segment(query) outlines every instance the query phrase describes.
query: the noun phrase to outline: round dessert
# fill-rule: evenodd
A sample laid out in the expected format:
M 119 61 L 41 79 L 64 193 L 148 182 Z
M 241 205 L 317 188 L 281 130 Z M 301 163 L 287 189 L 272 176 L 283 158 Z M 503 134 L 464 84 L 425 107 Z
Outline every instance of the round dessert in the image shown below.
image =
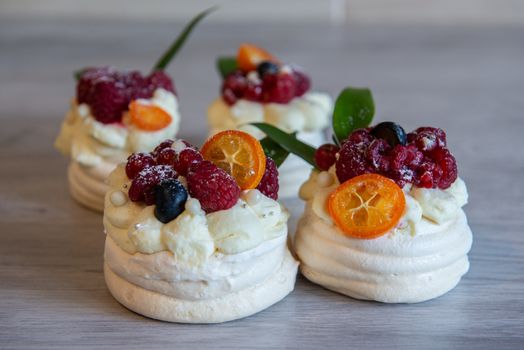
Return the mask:
M 347 137 L 340 137 L 346 129 L 337 116 L 334 120 L 335 140 L 341 140 L 340 145 L 326 144 L 317 149 L 311 159 L 304 158 L 316 165 L 309 178 L 300 188 L 300 197 L 307 202 L 305 211 L 299 221 L 292 245 L 300 261 L 302 274 L 311 281 L 332 290 L 354 298 L 389 303 L 414 303 L 433 299 L 453 289 L 469 268 L 468 253 L 472 244 L 472 234 L 462 207 L 467 203 L 468 195 L 465 183 L 458 176 L 456 160 L 447 147 L 446 134 L 441 128 L 421 127 L 408 134 L 397 123 L 385 122 L 372 127 L 352 129 Z M 373 110 L 373 105 L 357 97 L 359 108 Z
M 108 188 L 105 181 L 110 172 L 133 152 L 150 151 L 161 141 L 175 136 L 179 128 L 180 118 L 177 98 L 173 82 L 164 70 L 179 50 L 193 27 L 206 15 L 214 9 L 210 9 L 196 16 L 159 60 L 150 74 L 144 75 L 137 71 L 122 72 L 110 67 L 87 68 L 77 72 L 76 96 L 72 102 L 54 146 L 62 153 L 70 158 L 68 177 L 70 192 L 75 200 L 93 210 L 102 212 L 104 205 L 104 196 Z
M 266 122 L 282 129 L 289 133 L 296 133 L 296 137 L 305 142 L 318 146 L 326 141 L 325 130 L 328 125 L 333 106 L 332 99 L 328 94 L 310 91 L 311 84 L 310 79 L 299 66 L 282 63 L 266 51 L 251 44 L 242 44 L 235 58 L 219 58 L 218 66 L 223 78 L 221 94 L 208 108 L 208 120 L 211 134 L 230 129 L 239 129 L 250 133 L 261 140 L 265 133 L 247 124 L 255 122 Z M 292 154 L 280 168 L 281 174 L 280 197 L 296 196 L 300 184 L 307 179 L 306 165 Z
M 104 272 L 107 285 L 113 296 L 126 307 L 145 316 L 165 321 L 187 323 L 218 323 L 246 317 L 265 309 L 279 301 L 293 290 L 298 266 L 287 247 L 287 221 L 289 215 L 285 208 L 276 201 L 278 189 L 278 171 L 273 161 L 266 157 L 259 142 L 248 134 L 238 131 L 219 133 L 205 143 L 201 152 L 183 140 L 165 141 L 150 153 L 131 154 L 126 164 L 120 164 L 109 176 L 110 188 L 105 197 L 104 224 L 106 235 Z

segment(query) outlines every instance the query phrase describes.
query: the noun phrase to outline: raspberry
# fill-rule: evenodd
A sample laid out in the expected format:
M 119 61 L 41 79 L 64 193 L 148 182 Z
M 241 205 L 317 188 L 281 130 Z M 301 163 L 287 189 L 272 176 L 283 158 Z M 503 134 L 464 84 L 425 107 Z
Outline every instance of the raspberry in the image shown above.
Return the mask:
M 171 148 L 172 145 L 174 141 L 169 139 L 167 139 L 159 144 L 151 153 L 153 157 L 157 157 L 161 150 L 165 149 L 166 148 Z
M 202 161 L 203 159 L 202 155 L 197 151 L 191 148 L 184 148 L 178 155 L 174 164 L 174 167 L 177 172 L 183 176 L 186 176 L 189 168 L 192 164 L 197 163 Z
M 273 78 L 267 73 L 263 80 L 265 97 L 264 101 L 269 102 L 285 104 L 291 101 L 295 96 L 295 81 L 293 75 L 289 74 L 278 74 L 275 81 L 273 83 Z
M 101 67 L 97 68 L 88 68 L 83 71 L 77 85 L 77 99 L 78 103 L 88 103 L 89 97 L 91 93 L 92 88 L 97 79 L 105 77 L 112 77 L 115 72 L 113 68 L 109 67 Z
M 311 83 L 310 78 L 302 71 L 296 68 L 293 69 L 293 74 L 295 82 L 295 96 L 298 97 L 302 96 L 310 89 Z
M 336 173 L 340 183 L 342 183 L 356 176 L 367 173 L 372 173 L 374 172 L 372 168 L 368 163 L 365 153 L 368 145 L 365 143 L 355 143 L 348 141 L 343 144 L 339 152 L 339 157 L 335 164 L 336 164 Z
M 265 172 L 260 182 L 257 187 L 260 192 L 266 196 L 274 200 L 278 199 L 279 182 L 278 179 L 278 171 L 277 167 L 275 163 L 271 158 L 267 157 L 266 160 L 266 167 Z
M 178 176 L 175 170 L 171 166 L 163 165 L 156 165 L 151 167 L 147 167 L 138 173 L 132 182 L 128 192 L 130 200 L 135 202 L 144 201 L 147 205 L 151 205 L 155 203 L 155 186 L 159 184 L 162 180 L 169 179 L 176 179 Z
M 404 146 L 399 144 L 393 148 L 390 154 L 390 170 L 389 177 L 392 179 L 401 187 L 408 183 L 413 183 L 415 179 L 416 170 L 421 163 L 424 155 L 413 145 Z
M 174 166 L 174 165 L 176 161 L 177 153 L 174 149 L 170 148 L 163 148 L 165 149 L 161 149 L 158 153 L 156 157 L 156 160 L 157 164 L 168 165 Z
M 125 170 L 126 174 L 129 179 L 134 179 L 137 174 L 145 168 L 151 166 L 155 166 L 155 160 L 150 154 L 146 153 L 134 153 L 128 157 Z
M 261 84 L 259 84 L 252 82 L 248 82 L 244 94 L 244 98 L 250 101 L 261 102 L 263 97 L 263 89 Z
M 437 187 L 437 185 L 442 174 L 441 168 L 436 165 L 429 157 L 425 157 L 420 165 L 416 171 L 416 177 L 414 183 L 416 186 L 424 188 L 433 188 Z
M 240 189 L 235 180 L 232 176 L 209 161 L 201 161 L 191 165 L 187 174 L 188 189 L 191 196 L 199 200 L 202 208 L 207 213 L 229 209 L 237 203 L 240 193 Z
M 150 87 L 152 88 L 152 92 L 157 89 L 159 88 L 163 88 L 163 89 L 171 92 L 176 95 L 176 92 L 174 84 L 171 78 L 163 71 L 156 71 L 152 73 L 147 78 L 147 82 Z
M 454 183 L 457 178 L 458 174 L 456 160 L 449 150 L 446 148 L 437 148 L 430 153 L 431 157 L 438 167 L 442 170 L 442 174 L 438 181 L 437 186 L 442 189 L 448 188 Z
M 386 154 L 390 151 L 391 147 L 385 140 L 381 139 L 374 139 L 370 144 L 366 152 L 366 157 L 368 161 L 372 166 L 375 172 L 380 173 L 385 173 L 389 171 L 390 164 L 388 155 Z
M 436 148 L 446 147 L 446 135 L 444 131 L 439 128 L 427 127 L 420 127 L 413 132 L 408 134 L 408 142 L 416 145 L 419 150 L 425 152 L 431 151 Z
M 88 99 L 88 103 L 91 108 L 92 113 L 96 120 L 103 123 L 112 123 L 119 122 L 122 116 L 122 112 L 127 109 L 128 103 L 124 89 L 122 89 L 122 84 L 118 81 L 108 78 L 104 78 L 95 82 L 91 90 L 91 94 Z
M 229 105 L 234 105 L 237 101 L 238 100 L 236 96 L 232 90 L 228 89 L 224 89 L 222 92 L 222 96 L 225 102 Z
M 315 162 L 318 168 L 322 170 L 327 171 L 336 161 L 336 155 L 339 150 L 338 146 L 331 144 L 324 144 L 317 149 L 314 156 Z

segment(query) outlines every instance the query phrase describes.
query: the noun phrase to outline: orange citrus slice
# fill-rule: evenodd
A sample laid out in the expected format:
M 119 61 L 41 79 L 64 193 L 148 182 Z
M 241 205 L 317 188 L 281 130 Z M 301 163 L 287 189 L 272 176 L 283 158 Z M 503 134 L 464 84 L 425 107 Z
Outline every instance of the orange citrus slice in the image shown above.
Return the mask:
M 263 49 L 251 44 L 244 43 L 240 45 L 237 56 L 237 63 L 239 68 L 244 71 L 249 71 L 257 69 L 258 64 L 264 61 L 279 62 L 270 53 Z
M 131 122 L 135 125 L 140 129 L 146 131 L 156 131 L 164 128 L 170 124 L 172 119 L 170 115 L 163 109 L 155 105 L 145 102 L 139 100 L 135 100 L 130 103 L 129 108 Z
M 398 222 L 403 214 L 405 207 L 405 197 L 403 191 L 398 185 L 388 178 L 377 174 L 365 174 L 353 178 L 340 185 L 330 196 L 328 200 L 328 211 L 338 227 L 347 235 L 355 238 L 366 239 L 371 239 L 379 237 L 383 235 L 394 227 Z
M 228 130 L 219 133 L 210 138 L 203 146 L 201 150 L 202 156 L 227 172 L 235 178 L 238 185 L 243 190 L 256 188 L 264 175 L 266 163 L 266 158 L 262 147 L 259 141 L 248 133 L 236 130 Z

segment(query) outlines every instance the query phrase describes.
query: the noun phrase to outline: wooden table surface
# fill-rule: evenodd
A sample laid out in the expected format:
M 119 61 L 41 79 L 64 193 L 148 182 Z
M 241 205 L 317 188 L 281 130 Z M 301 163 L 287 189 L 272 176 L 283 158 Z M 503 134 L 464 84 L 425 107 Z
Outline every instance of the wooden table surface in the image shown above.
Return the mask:
M 308 349 L 331 348 L 435 348 L 516 349 L 524 347 L 524 168 L 522 135 L 524 131 L 524 27 L 492 27 L 360 26 L 338 27 L 296 24 L 203 24 L 169 70 L 174 75 L 181 99 L 183 118 L 181 136 L 199 144 L 206 134 L 205 117 L 206 106 L 217 94 L 219 79 L 213 68 L 216 54 L 231 54 L 242 40 L 260 43 L 286 60 L 302 64 L 312 74 L 315 88 L 335 93 L 346 85 L 372 87 L 378 109 L 376 120 L 396 120 L 409 129 L 425 124 L 439 126 L 447 130 L 450 146 L 459 161 L 459 171 L 469 187 L 470 203 L 466 208 L 475 241 L 470 254 L 471 269 L 456 289 L 439 299 L 415 305 L 389 305 L 354 300 L 325 290 L 299 277 L 295 291 L 282 302 L 254 316 L 242 320 L 216 325 L 180 325 L 149 320 L 125 309 L 114 300 L 105 287 L 102 270 L 103 240 L 101 216 L 79 206 L 67 195 L 66 160 L 51 146 L 74 90 L 72 71 L 87 65 L 113 64 L 123 68 L 148 69 L 180 28 L 180 23 L 142 23 L 1 21 L 0 32 L 0 349 L 64 348 L 142 349 L 165 348 L 293 348 Z M 302 206 L 298 200 L 285 201 L 294 213 L 291 229 Z

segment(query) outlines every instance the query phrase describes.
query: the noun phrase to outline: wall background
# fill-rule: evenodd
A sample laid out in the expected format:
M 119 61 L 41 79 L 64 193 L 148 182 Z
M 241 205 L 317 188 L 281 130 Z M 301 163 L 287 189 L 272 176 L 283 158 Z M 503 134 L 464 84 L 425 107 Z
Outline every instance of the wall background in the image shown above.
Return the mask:
M 16 19 L 38 18 L 59 19 L 77 19 L 94 18 L 124 20 L 176 20 L 189 18 L 195 13 L 207 7 L 218 4 L 222 9 L 205 21 L 235 21 L 242 22 L 254 20 L 272 22 L 292 21 L 345 23 L 350 22 L 393 24 L 398 23 L 403 24 L 410 23 L 438 25 L 458 24 L 469 25 L 477 25 L 524 24 L 524 0 L 291 0 L 167 0 L 130 1 L 122 0 L 96 0 L 86 1 L 72 0 L 0 0 L 0 20 L 5 18 Z

